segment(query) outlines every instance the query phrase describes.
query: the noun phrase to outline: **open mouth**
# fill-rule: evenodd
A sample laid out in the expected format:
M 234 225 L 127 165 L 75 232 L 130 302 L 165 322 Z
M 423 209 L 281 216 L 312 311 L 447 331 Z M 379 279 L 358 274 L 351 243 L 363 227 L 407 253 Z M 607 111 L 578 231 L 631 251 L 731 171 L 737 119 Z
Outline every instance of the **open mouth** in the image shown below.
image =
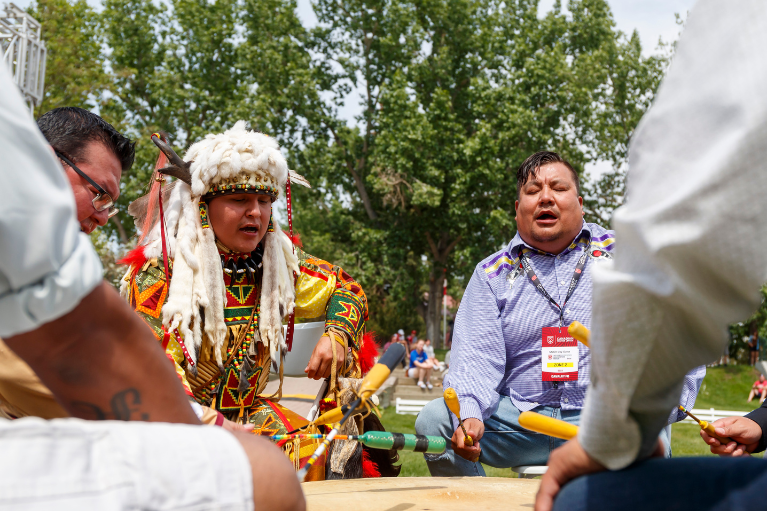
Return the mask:
M 535 220 L 546 222 L 556 221 L 557 217 L 553 214 L 549 212 L 543 212 L 537 216 Z
M 257 234 L 258 232 L 258 227 L 254 226 L 245 226 L 241 228 L 240 227 L 240 231 L 245 233 L 252 234 Z

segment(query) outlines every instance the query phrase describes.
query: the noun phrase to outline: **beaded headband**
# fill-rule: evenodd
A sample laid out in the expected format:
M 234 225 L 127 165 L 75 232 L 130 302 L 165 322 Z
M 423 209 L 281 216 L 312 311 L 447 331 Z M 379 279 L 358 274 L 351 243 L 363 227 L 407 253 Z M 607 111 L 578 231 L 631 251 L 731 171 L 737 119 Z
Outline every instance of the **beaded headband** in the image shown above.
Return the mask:
M 207 199 L 231 194 L 244 193 L 265 194 L 270 196 L 274 202 L 279 196 L 279 191 L 276 187 L 260 184 L 241 183 L 239 184 L 222 184 L 211 186 L 203 197 L 203 199 Z

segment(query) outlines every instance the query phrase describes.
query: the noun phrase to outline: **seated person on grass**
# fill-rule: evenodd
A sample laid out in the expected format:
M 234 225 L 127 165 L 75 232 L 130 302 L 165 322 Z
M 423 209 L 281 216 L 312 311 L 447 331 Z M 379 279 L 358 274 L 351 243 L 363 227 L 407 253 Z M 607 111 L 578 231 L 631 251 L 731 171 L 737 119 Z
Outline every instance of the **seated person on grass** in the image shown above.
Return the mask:
M 427 360 L 433 365 L 431 366 L 436 370 L 443 370 L 442 362 L 437 359 L 430 339 L 425 339 L 424 350 L 427 356 Z
M 758 393 L 760 396 L 760 403 L 764 402 L 765 398 L 767 395 L 767 381 L 764 375 L 760 375 L 758 380 L 755 381 L 753 385 L 748 398 L 748 402 L 751 402 Z
M 424 340 L 418 340 L 415 344 L 413 349 L 410 353 L 410 366 L 408 370 L 408 376 L 414 378 L 418 378 L 418 386 L 422 389 L 433 389 L 430 379 L 433 368 L 432 363 L 428 360 L 428 356 L 424 350 Z

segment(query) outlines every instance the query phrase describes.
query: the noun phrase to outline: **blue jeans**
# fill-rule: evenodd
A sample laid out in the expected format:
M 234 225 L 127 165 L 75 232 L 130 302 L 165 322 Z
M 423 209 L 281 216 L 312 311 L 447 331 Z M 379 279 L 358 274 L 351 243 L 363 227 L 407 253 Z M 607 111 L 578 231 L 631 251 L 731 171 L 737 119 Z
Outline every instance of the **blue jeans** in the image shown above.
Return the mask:
M 608 471 L 581 477 L 566 484 L 559 493 L 554 503 L 554 511 L 584 511 L 588 510 L 611 511 L 649 510 L 720 511 L 747 511 L 767 508 L 765 493 L 767 486 L 767 460 L 752 457 L 738 458 L 706 458 L 651 459 L 641 462 L 621 471 L 612 472 Z
M 418 434 L 440 436 L 447 439 L 447 450 L 440 455 L 424 454 L 431 475 L 440 477 L 463 476 L 486 476 L 481 463 L 498 468 L 508 468 L 521 465 L 545 465 L 552 450 L 563 444 L 563 440 L 532 432 L 519 426 L 518 419 L 520 412 L 513 404 L 509 396 L 501 396 L 498 407 L 494 414 L 484 422 L 485 432 L 480 442 L 482 451 L 479 462 L 471 462 L 457 455 L 452 449 L 450 440 L 454 432 L 451 415 L 443 399 L 434 400 L 427 404 L 417 417 L 415 428 Z M 579 424 L 580 410 L 563 411 L 559 408 L 540 406 L 533 410 L 541 414 L 563 420 L 575 424 Z

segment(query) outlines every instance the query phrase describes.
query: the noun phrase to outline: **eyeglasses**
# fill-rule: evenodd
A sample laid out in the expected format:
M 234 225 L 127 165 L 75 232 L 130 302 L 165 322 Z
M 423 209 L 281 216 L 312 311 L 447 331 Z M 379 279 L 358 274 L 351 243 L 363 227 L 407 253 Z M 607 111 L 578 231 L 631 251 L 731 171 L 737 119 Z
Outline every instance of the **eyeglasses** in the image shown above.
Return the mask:
M 114 202 L 111 196 L 99 185 L 84 172 L 75 165 L 67 158 L 57 150 L 54 150 L 55 154 L 65 163 L 92 185 L 96 189 L 98 193 L 92 200 L 93 206 L 97 212 L 108 210 L 108 218 L 112 217 L 118 213 L 118 208 L 114 206 Z

